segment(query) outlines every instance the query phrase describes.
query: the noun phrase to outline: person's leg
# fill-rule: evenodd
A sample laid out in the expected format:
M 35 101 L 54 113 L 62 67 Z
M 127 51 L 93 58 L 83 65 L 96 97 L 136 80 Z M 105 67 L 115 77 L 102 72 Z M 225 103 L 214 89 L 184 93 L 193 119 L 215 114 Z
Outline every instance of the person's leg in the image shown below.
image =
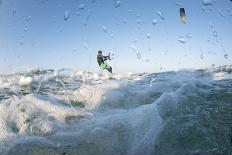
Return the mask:
M 107 70 L 111 73 L 112 73 L 112 67 L 108 65 L 107 66 Z
M 107 69 L 107 64 L 102 63 L 100 66 L 102 69 Z
M 112 72 L 112 68 L 111 66 L 108 70 L 111 74 Z
M 100 65 L 101 68 L 104 69 L 108 70 L 111 74 L 112 72 L 112 67 L 108 65 L 103 63 L 103 64 Z

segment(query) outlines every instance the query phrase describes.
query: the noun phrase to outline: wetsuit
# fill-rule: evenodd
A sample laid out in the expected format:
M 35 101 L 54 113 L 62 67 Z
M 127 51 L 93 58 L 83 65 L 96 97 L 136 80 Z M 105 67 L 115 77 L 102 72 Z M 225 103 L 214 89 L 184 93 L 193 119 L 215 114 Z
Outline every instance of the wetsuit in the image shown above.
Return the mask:
M 98 54 L 97 57 L 97 61 L 99 65 L 102 69 L 107 69 L 111 74 L 112 72 L 112 67 L 111 67 L 104 62 L 110 57 L 108 56 L 103 56 L 102 54 Z

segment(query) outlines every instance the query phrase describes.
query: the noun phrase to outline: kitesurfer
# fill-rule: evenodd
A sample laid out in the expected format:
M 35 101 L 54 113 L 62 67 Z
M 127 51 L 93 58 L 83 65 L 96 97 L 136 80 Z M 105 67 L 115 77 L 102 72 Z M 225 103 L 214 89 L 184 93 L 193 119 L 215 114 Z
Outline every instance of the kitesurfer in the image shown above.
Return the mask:
M 103 57 L 102 52 L 103 51 L 99 50 L 97 56 L 97 61 L 99 65 L 102 69 L 106 69 L 107 70 L 111 73 L 112 73 L 112 67 L 105 63 L 106 60 L 111 60 L 110 57 L 110 52 L 108 56 L 104 56 Z

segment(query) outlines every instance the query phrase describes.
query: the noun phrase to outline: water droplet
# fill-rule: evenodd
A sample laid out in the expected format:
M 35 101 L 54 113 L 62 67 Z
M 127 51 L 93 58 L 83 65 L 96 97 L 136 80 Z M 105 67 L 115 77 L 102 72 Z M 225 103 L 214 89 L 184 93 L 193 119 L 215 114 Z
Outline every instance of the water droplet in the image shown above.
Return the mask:
M 88 23 L 86 17 L 83 21 L 83 24 L 86 28 Z
M 150 37 L 150 34 L 149 33 L 146 35 L 147 39 L 151 38 Z
M 214 30 L 213 35 L 214 37 L 218 37 L 218 33 L 215 31 Z
M 155 19 L 152 20 L 152 25 L 154 25 L 154 26 L 159 22 Z
M 227 59 L 228 59 L 228 54 L 224 54 L 224 58 Z
M 150 62 L 150 59 L 146 59 L 145 62 L 148 63 Z
M 49 0 L 42 0 L 41 3 L 45 3 Z
M 20 45 L 23 45 L 24 44 L 23 40 L 20 40 Z
M 31 16 L 29 16 L 26 18 L 26 22 L 30 22 L 31 18 Z
M 181 6 L 181 3 L 180 2 L 176 2 L 177 7 L 178 6 Z
M 76 11 L 75 10 L 75 14 L 78 16 L 82 15 L 79 13 L 81 12 Z
M 211 13 L 213 11 L 213 7 L 210 7 L 209 10 Z
M 135 11 L 130 9 L 129 8 L 128 13 L 133 13 Z
M 187 38 L 192 38 L 192 34 L 189 33 L 187 34 L 186 35 Z
M 87 42 L 86 41 L 83 45 L 84 49 L 88 50 L 89 48 L 89 46 Z
M 80 4 L 79 7 L 80 10 L 82 10 L 86 7 L 85 6 L 84 4 Z
M 203 0 L 203 4 L 206 5 L 212 5 L 213 4 L 213 0 Z
M 72 50 L 73 53 L 75 53 L 79 51 L 75 48 L 73 49 Z
M 102 26 L 102 28 L 103 32 L 107 33 L 108 31 L 106 26 Z
M 150 81 L 150 87 L 154 86 L 153 85 L 153 82 L 157 80 L 154 78 Z
M 138 39 L 134 39 L 133 42 L 133 43 L 137 43 Z
M 141 59 L 141 54 L 138 52 L 136 55 L 138 59 Z
M 67 21 L 69 20 L 69 11 L 68 10 L 64 12 L 64 20 Z
M 213 29 L 213 25 L 212 22 L 209 22 L 209 25 L 211 29 Z
M 24 32 L 27 32 L 28 31 L 28 27 L 26 25 L 24 28 Z
M 14 8 L 12 11 L 13 16 L 16 12 L 16 9 Z
M 204 58 L 203 52 L 200 56 L 201 59 L 205 59 Z
M 142 20 L 140 19 L 141 18 L 137 19 L 137 24 L 140 25 L 142 24 Z
M 185 44 L 187 42 L 185 38 L 183 37 L 179 37 L 178 40 L 179 42 Z
M 225 17 L 225 15 L 221 9 L 218 9 L 218 13 L 219 13 L 221 17 Z
M 164 55 L 167 55 L 168 54 L 168 50 L 165 50 Z
M 114 34 L 112 32 L 110 35 L 111 38 L 114 38 Z
M 140 14 L 138 12 L 136 15 L 137 18 L 140 18 Z
M 136 54 L 136 57 L 139 59 L 141 59 L 142 56 L 141 55 L 138 51 L 137 47 L 132 45 L 131 48 Z
M 163 20 L 164 20 L 164 16 L 162 12 L 160 11 L 157 12 L 157 13 L 159 17 Z
M 86 28 L 88 21 L 90 17 L 91 12 L 89 11 L 91 10 L 88 10 L 88 14 L 84 19 L 83 23 Z
M 123 18 L 122 23 L 126 24 L 128 22 L 126 21 L 128 20 L 124 19 Z
M 119 0 L 115 0 L 114 3 L 114 7 L 117 8 L 121 5 L 121 2 Z
M 204 5 L 202 8 L 202 10 L 205 12 L 206 9 Z

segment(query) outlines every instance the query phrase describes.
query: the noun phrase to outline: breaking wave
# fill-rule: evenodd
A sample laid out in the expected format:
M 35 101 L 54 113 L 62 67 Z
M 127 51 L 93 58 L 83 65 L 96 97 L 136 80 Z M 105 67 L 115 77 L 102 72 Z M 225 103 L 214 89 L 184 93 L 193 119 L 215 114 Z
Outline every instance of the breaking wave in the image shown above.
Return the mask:
M 221 69 L 219 70 L 191 70 L 172 72 L 145 74 L 120 73 L 111 75 L 104 73 L 93 73 L 81 71 L 65 70 L 41 70 L 41 69 L 0 76 L 0 153 L 8 155 L 15 154 L 21 155 L 28 154 L 80 154 L 84 155 L 95 154 L 128 154 L 133 155 L 138 154 L 177 155 L 192 154 L 230 154 L 232 145 L 232 120 L 232 80 L 230 72 Z

